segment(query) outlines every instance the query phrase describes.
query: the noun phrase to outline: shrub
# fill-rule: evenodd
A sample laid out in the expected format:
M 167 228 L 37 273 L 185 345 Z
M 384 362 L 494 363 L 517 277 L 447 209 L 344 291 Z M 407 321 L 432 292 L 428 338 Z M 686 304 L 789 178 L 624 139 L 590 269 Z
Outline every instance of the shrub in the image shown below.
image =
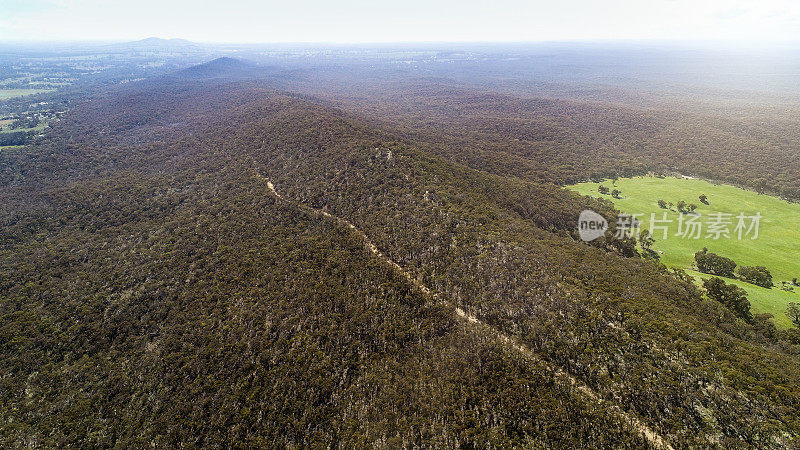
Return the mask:
M 671 268 L 671 271 L 676 278 L 684 282 L 689 283 L 694 283 L 694 278 L 688 274 L 687 274 L 685 270 L 680 268 Z
M 750 311 L 750 303 L 746 296 L 746 291 L 735 285 L 726 283 L 721 278 L 714 277 L 704 280 L 703 285 L 709 298 L 721 303 L 734 312 L 738 316 L 748 322 L 752 320 L 752 315 Z
M 786 314 L 795 327 L 800 328 L 800 305 L 793 302 L 790 302 L 786 311 Z
M 767 268 L 762 266 L 740 266 L 738 269 L 739 276 L 741 280 L 755 285 L 767 288 L 773 287 L 773 283 L 771 274 Z
M 714 253 L 710 253 L 705 249 L 694 254 L 697 267 L 699 271 L 708 274 L 733 278 L 736 264 L 732 259 L 720 256 Z

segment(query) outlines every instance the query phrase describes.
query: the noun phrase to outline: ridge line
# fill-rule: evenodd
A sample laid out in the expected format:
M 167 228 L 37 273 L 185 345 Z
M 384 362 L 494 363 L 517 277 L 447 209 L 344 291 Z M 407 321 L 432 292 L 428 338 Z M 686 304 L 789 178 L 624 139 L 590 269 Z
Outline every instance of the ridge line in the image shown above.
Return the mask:
M 347 219 L 330 214 L 326 211 L 287 199 L 276 190 L 274 184 L 266 177 L 256 170 L 252 169 L 258 179 L 265 181 L 267 188 L 277 199 L 292 203 L 308 213 L 333 220 L 340 225 L 345 226 L 351 230 L 361 239 L 365 246 L 376 258 L 392 267 L 417 289 L 427 295 L 431 295 L 445 304 L 454 308 L 456 317 L 472 325 L 480 327 L 493 334 L 501 342 L 509 346 L 524 357 L 544 365 L 546 369 L 584 395 L 595 402 L 607 405 L 618 418 L 627 423 L 656 448 L 661 449 L 674 450 L 668 441 L 650 427 L 633 413 L 626 411 L 621 407 L 602 397 L 589 386 L 562 369 L 554 366 L 548 361 L 540 356 L 531 348 L 514 337 L 508 336 L 502 332 L 442 298 L 439 293 L 434 292 L 404 268 L 380 251 L 364 232 Z

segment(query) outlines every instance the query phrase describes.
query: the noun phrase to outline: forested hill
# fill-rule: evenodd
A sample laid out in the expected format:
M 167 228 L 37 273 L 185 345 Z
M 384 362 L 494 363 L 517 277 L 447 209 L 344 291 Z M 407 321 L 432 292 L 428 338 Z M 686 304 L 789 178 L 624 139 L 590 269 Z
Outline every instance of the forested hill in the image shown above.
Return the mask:
M 498 93 L 495 84 L 484 85 L 478 80 L 469 83 L 471 73 L 445 73 L 453 78 L 462 75 L 468 80 L 459 84 L 448 78 L 396 77 L 374 75 L 353 80 L 354 75 L 329 76 L 319 83 L 290 82 L 286 85 L 320 96 L 369 120 L 388 123 L 436 153 L 478 169 L 504 175 L 567 184 L 599 177 L 629 176 L 650 171 L 680 173 L 723 182 L 800 201 L 800 136 L 797 109 L 756 107 L 725 103 L 712 110 L 689 101 L 683 106 L 634 106 L 614 102 L 612 94 L 600 88 L 596 90 L 612 98 L 603 101 L 575 99 L 569 89 L 559 98 L 537 96 L 537 91 L 508 88 L 535 77 L 536 73 L 512 75 L 496 82 L 511 92 Z M 691 94 L 679 93 L 691 99 Z
M 675 447 L 786 447 L 800 441 L 800 358 L 794 337 L 757 321 L 750 325 L 656 264 L 636 257 L 622 241 L 589 246 L 573 237 L 578 213 L 587 206 L 611 215 L 610 206 L 567 192 L 543 180 L 481 172 L 416 141 L 401 129 L 378 129 L 309 98 L 271 89 L 269 82 L 188 81 L 170 76 L 111 90 L 77 107 L 34 146 L 0 152 L 0 201 L 3 205 L 0 247 L 0 397 L 0 441 L 6 446 L 220 446 L 235 439 L 246 446 L 407 447 L 411 446 L 638 448 L 665 442 Z M 371 253 L 356 232 L 335 219 L 309 213 L 308 207 L 348 220 L 417 283 Z M 638 420 L 664 441 L 648 438 L 631 418 Z M 457 307 L 489 327 L 458 318 Z M 269 179 L 284 199 L 272 194 L 264 179 Z

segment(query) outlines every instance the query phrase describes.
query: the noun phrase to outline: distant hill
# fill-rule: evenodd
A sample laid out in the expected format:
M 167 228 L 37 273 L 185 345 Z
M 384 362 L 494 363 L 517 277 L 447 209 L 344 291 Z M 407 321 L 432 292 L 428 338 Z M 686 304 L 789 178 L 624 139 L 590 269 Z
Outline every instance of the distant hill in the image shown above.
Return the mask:
M 178 71 L 176 75 L 181 78 L 199 79 L 210 78 L 248 78 L 260 76 L 272 71 L 273 68 L 259 66 L 251 62 L 239 59 L 228 57 L 222 57 Z
M 172 39 L 166 39 L 154 37 L 151 37 L 136 41 L 113 44 L 110 46 L 118 50 L 139 51 L 179 51 L 190 52 L 202 50 L 203 47 L 199 44 L 187 40 L 174 38 Z

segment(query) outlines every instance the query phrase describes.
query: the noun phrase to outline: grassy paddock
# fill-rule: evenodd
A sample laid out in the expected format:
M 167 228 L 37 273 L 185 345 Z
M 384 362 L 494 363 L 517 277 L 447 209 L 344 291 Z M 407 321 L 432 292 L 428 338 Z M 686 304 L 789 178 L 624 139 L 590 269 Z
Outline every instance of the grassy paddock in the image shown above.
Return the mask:
M 35 131 L 42 131 L 46 129 L 49 123 L 45 121 L 41 121 L 37 126 L 29 128 L 24 128 L 10 129 L 7 125 L 3 126 L 2 130 L 0 130 L 0 133 L 28 132 Z
M 0 89 L 0 100 L 4 100 L 17 97 L 52 91 L 51 90 L 39 89 Z
M 658 220 L 662 219 L 665 212 L 670 223 L 656 223 L 668 227 L 668 236 L 664 239 L 662 230 L 654 229 L 654 249 L 661 252 L 661 261 L 670 266 L 691 269 L 695 252 L 706 247 L 712 252 L 734 259 L 738 265 L 765 265 L 772 273 L 775 284 L 800 276 L 800 205 L 769 196 L 727 185 L 718 185 L 703 180 L 668 177 L 664 178 L 647 176 L 616 180 L 616 186 L 610 180 L 599 183 L 587 182 L 568 187 L 582 194 L 612 200 L 618 209 L 629 214 L 638 214 L 644 228 L 650 229 L 651 213 L 655 213 Z M 736 281 L 748 291 L 753 311 L 773 313 L 777 326 L 785 328 L 791 325 L 783 312 L 790 301 L 800 302 L 800 286 L 795 293 L 783 291 L 776 287 L 767 289 Z M 698 205 L 696 212 L 702 225 L 702 234 L 699 239 L 677 236 L 679 211 L 673 206 L 671 210 L 659 208 L 658 199 L 676 204 L 681 200 Z M 749 235 L 739 240 L 734 231 L 739 213 L 747 215 L 761 214 L 758 239 L 751 239 Z M 732 214 L 730 228 L 730 238 L 722 237 L 716 239 L 707 235 L 709 216 L 718 212 Z M 621 191 L 621 199 L 612 199 L 610 195 L 601 195 L 598 191 L 599 184 Z M 702 204 L 698 197 L 704 193 L 708 198 L 708 205 Z M 689 272 L 696 277 L 708 275 Z

